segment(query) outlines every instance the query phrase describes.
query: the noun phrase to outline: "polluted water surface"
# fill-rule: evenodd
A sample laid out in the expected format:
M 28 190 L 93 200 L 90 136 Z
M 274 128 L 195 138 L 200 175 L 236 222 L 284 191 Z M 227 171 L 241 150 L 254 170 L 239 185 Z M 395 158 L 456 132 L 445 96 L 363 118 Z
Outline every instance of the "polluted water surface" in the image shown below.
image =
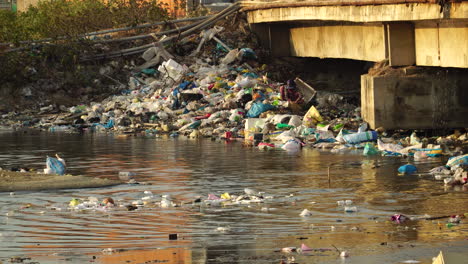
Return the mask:
M 0 162 L 7 167 L 26 165 L 35 168 L 44 168 L 44 156 L 51 151 L 62 153 L 67 163 L 67 172 L 107 179 L 131 178 L 135 181 L 111 187 L 29 192 L 4 192 L 0 197 L 0 220 L 2 224 L 0 242 L 0 260 L 6 262 L 20 260 L 25 262 L 56 263 L 61 261 L 107 263 L 254 263 L 336 263 L 342 261 L 349 263 L 424 263 L 432 263 L 432 259 L 442 250 L 465 256 L 467 229 L 463 213 L 468 212 L 466 191 L 446 189 L 431 177 L 398 174 L 397 169 L 402 164 L 393 157 L 363 156 L 361 152 L 338 154 L 306 147 L 294 155 L 281 150 L 265 151 L 254 148 L 248 148 L 237 142 L 214 142 L 206 139 L 132 137 L 124 140 L 107 135 L 50 134 L 44 133 L 25 135 L 4 132 L 0 138 L 2 147 Z M 440 157 L 416 164 L 420 171 L 427 171 L 447 162 Z M 461 213 L 459 219 L 443 217 Z

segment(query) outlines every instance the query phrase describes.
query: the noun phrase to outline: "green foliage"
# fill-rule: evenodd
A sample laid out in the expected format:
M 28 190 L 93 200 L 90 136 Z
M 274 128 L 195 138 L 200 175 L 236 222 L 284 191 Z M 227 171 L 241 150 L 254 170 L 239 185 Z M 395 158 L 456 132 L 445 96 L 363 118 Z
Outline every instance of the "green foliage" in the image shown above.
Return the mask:
M 11 42 L 16 43 L 23 40 L 30 40 L 46 38 L 56 39 L 62 37 L 74 38 L 84 33 L 104 29 L 126 26 L 133 26 L 139 24 L 165 20 L 170 18 L 167 10 L 156 0 L 111 0 L 107 1 L 85 0 L 42 0 L 36 6 L 32 6 L 25 12 L 20 13 L 4 10 L 0 10 L 0 42 Z
M 53 79 L 60 79 L 59 74 L 60 72 L 69 74 L 67 87 L 78 86 L 87 86 L 93 83 L 96 72 L 88 70 L 90 65 L 84 67 L 78 61 L 81 54 L 89 52 L 93 44 L 80 36 L 84 33 L 119 27 L 125 27 L 171 19 L 169 12 L 156 0 L 42 0 L 35 6 L 31 6 L 27 11 L 17 13 L 0 9 L 0 43 L 9 43 L 18 44 L 22 41 L 32 41 L 42 39 L 51 39 L 45 43 L 38 42 L 34 45 L 29 45 L 24 51 L 1 53 L 6 46 L 0 44 L 0 89 L 7 87 L 20 87 L 26 83 L 33 82 L 38 78 Z
M 15 12 L 8 10 L 1 10 L 0 8 L 0 42 L 15 42 L 15 43 L 22 39 L 21 33 L 22 32 L 17 30 L 17 15 Z

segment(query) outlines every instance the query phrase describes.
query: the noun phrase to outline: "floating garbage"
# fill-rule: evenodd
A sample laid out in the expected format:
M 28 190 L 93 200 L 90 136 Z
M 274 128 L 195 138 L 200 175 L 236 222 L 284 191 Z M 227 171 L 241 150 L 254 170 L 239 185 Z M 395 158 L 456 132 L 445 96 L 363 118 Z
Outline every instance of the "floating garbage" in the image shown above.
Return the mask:
M 413 165 L 409 164 L 405 165 L 404 165 L 398 168 L 398 172 L 402 174 L 411 174 L 417 172 L 417 168 Z
M 287 253 L 296 252 L 297 250 L 297 248 L 295 247 L 285 247 L 281 249 L 281 252 Z
M 460 165 L 468 165 L 468 154 L 467 154 L 459 156 L 453 157 L 452 157 L 448 160 L 446 166 L 451 167 L 457 166 Z
M 404 215 L 400 214 L 393 214 L 395 215 L 391 216 L 391 220 L 397 223 L 401 223 L 407 220 L 409 218 Z
M 302 142 L 299 141 L 295 139 L 290 139 L 292 140 L 288 140 L 281 148 L 289 152 L 295 152 L 299 151 L 302 147 Z
M 312 215 L 312 212 L 307 209 L 304 209 L 300 214 L 300 216 L 304 217 L 308 217 Z
M 57 158 L 48 157 L 47 155 L 46 164 L 46 169 L 44 169 L 44 173 L 47 174 L 53 174 L 64 175 L 66 170 L 66 165 L 65 161 L 56 154 L 56 156 Z
M 349 205 L 353 204 L 353 201 L 351 200 L 339 200 L 341 201 L 337 201 L 337 204 L 340 206 Z
M 358 208 L 355 206 L 345 206 L 344 209 L 345 212 L 349 213 L 353 213 L 358 211 Z
M 374 155 L 379 154 L 379 150 L 377 148 L 376 149 L 374 145 L 370 143 L 366 143 L 365 147 L 364 148 L 363 155 Z
M 300 248 L 301 250 L 301 251 L 305 252 L 310 251 L 314 250 L 313 249 L 309 247 L 303 243 L 302 243 Z

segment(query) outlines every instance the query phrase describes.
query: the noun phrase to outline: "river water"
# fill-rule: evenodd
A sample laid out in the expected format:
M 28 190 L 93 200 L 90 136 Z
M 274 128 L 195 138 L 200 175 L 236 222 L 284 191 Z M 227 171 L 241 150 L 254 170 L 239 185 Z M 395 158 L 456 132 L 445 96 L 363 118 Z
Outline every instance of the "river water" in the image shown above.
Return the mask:
M 467 263 L 468 225 L 465 221 L 450 228 L 446 227 L 447 219 L 408 221 L 399 224 L 389 221 L 391 215 L 398 213 L 413 216 L 438 216 L 468 213 L 468 196 L 466 191 L 443 188 L 443 183 L 426 174 L 399 176 L 396 168 L 410 161 L 422 172 L 445 163 L 444 158 L 434 158 L 419 162 L 396 157 L 364 157 L 359 150 L 339 154 L 305 147 L 301 152 L 293 154 L 278 150 L 266 151 L 245 147 L 239 142 L 218 142 L 180 138 L 115 137 L 111 135 L 88 134 L 0 133 L 0 167 L 6 168 L 24 166 L 40 169 L 45 167 L 45 157 L 59 153 L 66 159 L 69 173 L 116 179 L 120 171 L 134 171 L 138 180 L 152 185 L 122 185 L 104 188 L 33 192 L 0 193 L 0 260 L 6 261 L 13 256 L 27 257 L 40 263 L 279 263 L 281 259 L 294 257 L 297 263 L 401 263 L 409 260 L 427 263 L 442 250 L 458 257 L 459 263 Z M 121 208 L 105 212 L 99 211 L 76 212 L 65 209 L 72 198 L 111 197 L 120 204 L 129 203 L 144 196 L 143 191 L 150 191 L 157 196 L 169 193 L 178 202 L 189 202 L 200 196 L 225 193 L 240 194 L 246 188 L 254 188 L 274 198 L 260 204 L 217 206 L 189 205 L 171 208 L 148 206 L 135 211 L 127 211 Z M 285 253 L 278 251 L 285 247 L 300 247 L 302 243 L 314 249 L 334 249 L 301 253 Z M 348 214 L 336 201 L 351 199 L 359 211 Z M 333 246 L 349 252 L 350 258 L 341 258 Z M 298 215 L 307 207 L 313 214 L 307 218 Z M 169 234 L 178 234 L 178 240 L 169 240 Z M 102 252 L 111 247 L 114 252 Z M 330 165 L 330 184 L 327 170 Z M 57 206 L 64 210 L 51 210 Z

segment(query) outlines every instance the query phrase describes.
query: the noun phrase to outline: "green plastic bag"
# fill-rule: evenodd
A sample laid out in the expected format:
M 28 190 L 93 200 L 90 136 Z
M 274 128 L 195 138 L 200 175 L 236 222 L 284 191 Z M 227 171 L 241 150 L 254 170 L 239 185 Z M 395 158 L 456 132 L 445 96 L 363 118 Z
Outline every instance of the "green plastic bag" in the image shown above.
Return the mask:
M 374 155 L 379 154 L 379 150 L 377 148 L 376 149 L 374 145 L 370 143 L 366 143 L 365 147 L 364 148 L 363 155 Z
M 277 130 L 278 129 L 291 129 L 295 127 L 287 124 L 279 123 L 276 125 Z

